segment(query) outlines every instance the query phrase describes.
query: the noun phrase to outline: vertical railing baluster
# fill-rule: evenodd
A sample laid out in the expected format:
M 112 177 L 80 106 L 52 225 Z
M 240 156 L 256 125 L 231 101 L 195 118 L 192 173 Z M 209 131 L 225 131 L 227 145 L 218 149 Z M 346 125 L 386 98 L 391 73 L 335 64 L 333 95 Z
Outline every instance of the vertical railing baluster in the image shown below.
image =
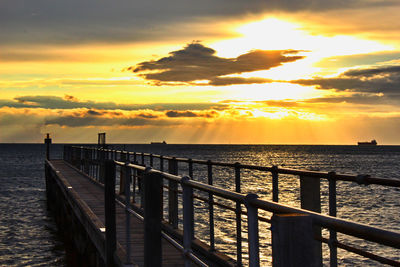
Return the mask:
M 94 165 L 95 167 L 94 162 L 95 158 L 93 157 L 95 157 L 94 150 L 92 147 L 90 150 L 90 171 L 91 177 L 95 178 L 94 169 Z
M 168 183 L 169 190 L 168 191 L 168 222 L 172 225 L 174 229 L 178 229 L 178 185 L 176 181 L 169 180 Z M 177 158 L 173 158 L 168 161 L 168 172 L 171 174 L 178 175 L 178 163 L 176 159 Z
M 236 245 L 237 253 L 237 264 L 238 266 L 242 266 L 242 237 L 241 210 L 241 204 L 238 202 L 236 202 L 236 211 L 235 209 L 236 217 L 236 239 L 237 247 Z M 240 167 L 240 163 L 236 161 L 235 166 L 235 191 L 239 193 L 241 192 L 241 188 Z
M 328 173 L 329 177 L 328 179 L 329 181 L 329 215 L 335 217 L 337 216 L 337 208 L 336 191 L 336 187 L 335 172 L 330 172 Z M 337 265 L 337 248 L 336 244 L 337 240 L 337 234 L 335 230 L 331 229 L 329 231 L 329 238 L 330 260 L 330 266 L 332 267 L 336 267 Z
M 208 201 L 209 207 L 209 225 L 210 245 L 210 249 L 211 251 L 215 251 L 215 241 L 214 222 L 214 201 L 213 194 L 211 193 L 209 193 L 209 197 Z M 207 176 L 209 185 L 213 185 L 212 165 L 212 163 L 209 159 L 207 162 L 207 171 L 208 175 Z
M 142 166 L 145 166 L 145 156 L 143 151 L 141 154 L 141 162 Z
M 159 158 L 160 170 L 162 172 L 164 172 L 164 159 L 162 155 L 161 154 Z M 164 185 L 165 183 L 163 179 L 162 184 L 163 188 L 162 189 L 162 193 L 161 197 L 164 201 Z M 162 208 L 162 220 L 164 220 L 164 205 Z
M 124 168 L 121 167 L 120 170 L 120 183 L 119 194 L 124 194 L 126 190 L 125 189 L 126 181 L 124 180 L 128 179 L 125 172 Z M 127 163 L 128 161 L 128 153 L 126 152 L 121 151 L 120 154 L 120 161 Z
M 150 159 L 150 167 L 153 167 L 153 154 L 151 153 L 149 157 Z
M 98 152 L 98 162 L 99 178 L 99 182 L 104 184 L 104 164 L 106 157 L 106 155 L 104 149 L 99 149 Z
M 114 253 L 116 249 L 116 221 L 115 214 L 116 216 L 115 197 L 115 165 L 113 161 L 109 160 L 104 162 L 105 170 L 105 177 L 104 181 L 105 187 L 104 193 L 105 209 L 105 216 L 106 238 L 106 265 L 111 267 L 114 263 Z
M 272 172 L 271 170 L 272 176 L 272 193 L 273 201 L 275 202 L 279 202 L 279 189 L 278 172 L 278 166 L 274 165 L 273 167 L 272 165 Z
M 79 150 L 79 167 L 78 169 L 82 171 L 83 171 L 83 160 L 84 156 L 83 151 L 84 150 L 82 145 L 81 147 L 80 145 Z
M 191 179 L 187 176 L 181 177 L 181 182 L 183 193 L 182 199 L 183 201 L 183 245 L 185 254 L 191 253 L 191 246 L 194 234 L 193 222 L 194 220 L 194 213 L 193 192 L 193 188 L 186 183 Z M 187 257 L 185 257 L 185 267 L 191 267 L 191 260 Z
M 193 178 L 193 163 L 192 159 L 188 159 L 188 168 L 189 178 L 193 180 L 194 176 Z M 191 223 L 191 226 L 193 230 L 192 233 L 192 239 L 194 239 L 194 218 Z M 194 207 L 192 203 L 192 212 L 194 215 Z M 193 201 L 192 202 L 193 204 Z
M 259 198 L 256 194 L 248 194 L 245 198 L 245 205 L 247 209 L 248 227 L 248 232 L 249 266 L 252 267 L 256 267 L 260 266 L 259 249 L 259 240 L 258 213 L 258 209 L 251 204 L 251 200 Z
M 128 166 L 130 162 L 129 161 L 129 157 L 127 153 L 127 156 L 124 168 L 125 170 L 125 202 L 126 208 L 125 206 L 126 224 L 126 263 L 129 264 L 131 263 L 130 257 L 131 259 L 130 230 L 130 211 L 129 213 L 130 205 L 131 192 L 130 188 L 131 168 Z
M 136 194 L 136 184 L 138 173 L 137 169 L 135 168 L 133 169 L 132 180 L 132 202 L 135 203 L 136 203 L 136 198 L 135 200 Z M 133 164 L 137 165 L 138 163 L 135 161 L 133 161 Z

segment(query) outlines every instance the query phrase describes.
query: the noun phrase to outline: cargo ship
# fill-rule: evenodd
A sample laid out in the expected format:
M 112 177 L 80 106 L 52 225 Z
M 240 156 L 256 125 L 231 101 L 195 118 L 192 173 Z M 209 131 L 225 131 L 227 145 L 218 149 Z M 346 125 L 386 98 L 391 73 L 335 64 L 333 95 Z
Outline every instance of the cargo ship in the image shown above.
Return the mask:
M 377 145 L 377 141 L 376 140 L 372 140 L 369 142 L 358 142 L 358 145 L 361 146 L 375 146 Z
M 164 142 L 151 142 L 152 145 L 166 145 L 167 144 L 166 141 L 162 141 Z

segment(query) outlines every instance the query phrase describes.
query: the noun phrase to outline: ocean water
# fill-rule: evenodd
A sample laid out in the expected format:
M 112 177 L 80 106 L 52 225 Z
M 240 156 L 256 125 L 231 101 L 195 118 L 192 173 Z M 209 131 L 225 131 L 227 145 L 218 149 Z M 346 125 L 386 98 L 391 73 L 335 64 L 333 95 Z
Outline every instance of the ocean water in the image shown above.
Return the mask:
M 56 226 L 51 216 L 47 210 L 46 203 L 44 171 L 44 145 L 24 144 L 0 144 L 0 266 L 65 266 L 66 262 L 63 242 L 58 238 Z
M 62 241 L 58 238 L 55 224 L 46 207 L 44 172 L 44 145 L 0 144 L 0 266 L 63 266 L 67 263 Z M 373 176 L 392 179 L 400 179 L 400 146 L 384 146 L 368 147 L 344 146 L 261 145 L 173 145 L 161 146 L 160 145 L 111 145 L 112 148 L 171 156 L 227 162 L 237 162 L 267 166 L 276 165 L 283 167 L 354 174 L 369 174 Z M 338 217 L 344 218 L 390 230 L 400 232 L 400 189 L 377 186 L 361 186 L 354 183 L 338 182 L 337 196 L 338 206 Z M 229 212 L 215 207 L 216 237 L 216 248 L 221 251 L 235 258 L 237 253 L 232 248 L 235 244 L 235 216 L 233 212 Z M 264 172 L 254 171 L 242 171 L 242 193 L 257 193 L 260 197 L 270 200 L 272 188 L 270 175 Z M 280 180 L 280 202 L 299 207 L 299 181 L 297 177 L 281 175 Z M 338 239 L 349 244 L 353 244 L 380 255 L 400 260 L 399 251 L 339 234 Z M 195 234 L 208 243 L 207 207 L 204 203 L 196 202 L 195 219 Z M 268 266 L 271 262 L 270 232 L 268 224 L 260 223 L 261 246 L 260 251 L 262 264 Z M 216 166 L 213 170 L 215 185 L 229 189 L 234 189 L 234 179 L 233 170 Z M 339 261 L 340 266 L 377 266 L 377 263 L 338 249 Z M 206 181 L 206 167 L 194 165 L 194 180 Z M 327 213 L 327 182 L 321 182 L 322 213 Z M 60 158 L 62 154 L 62 145 L 52 145 L 52 157 Z M 187 174 L 187 166 L 180 164 L 179 174 Z M 323 246 L 325 263 L 329 255 L 327 246 Z M 246 222 L 243 226 L 243 239 L 247 239 Z M 261 216 L 271 217 L 265 212 Z M 248 248 L 244 245 L 244 251 Z

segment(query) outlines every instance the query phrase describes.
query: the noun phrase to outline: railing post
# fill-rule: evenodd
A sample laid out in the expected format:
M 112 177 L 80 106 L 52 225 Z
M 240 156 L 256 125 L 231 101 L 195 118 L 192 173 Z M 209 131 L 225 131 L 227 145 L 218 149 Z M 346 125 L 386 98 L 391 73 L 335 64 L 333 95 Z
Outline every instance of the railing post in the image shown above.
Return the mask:
M 251 205 L 251 200 L 259 198 L 256 194 L 247 194 L 244 201 L 247 209 L 248 225 L 248 232 L 249 266 L 252 267 L 256 267 L 260 266 L 259 249 L 259 240 L 258 217 L 258 212 L 257 208 Z
M 237 252 L 237 264 L 238 266 L 242 266 L 242 237 L 241 210 L 241 204 L 238 202 L 236 202 L 236 207 L 235 211 L 236 215 L 236 236 L 237 236 L 236 240 L 237 246 L 236 244 Z M 241 192 L 241 188 L 240 167 L 240 163 L 236 161 L 235 166 L 235 191 L 239 193 Z
M 145 197 L 144 192 L 144 172 L 137 170 L 139 171 L 137 171 L 139 175 L 138 176 L 138 183 L 140 198 L 140 207 L 143 208 L 144 208 Z
M 130 186 L 130 177 L 131 170 L 129 166 L 129 161 L 126 161 L 125 164 L 124 168 L 125 178 L 125 189 L 124 187 L 125 193 L 125 206 L 126 226 L 126 264 L 131 264 L 131 259 L 130 261 L 131 256 L 130 233 L 130 213 L 129 211 L 131 203 L 130 202 L 131 197 Z
M 84 174 L 85 172 L 88 176 L 89 174 L 89 168 L 90 170 L 89 166 L 90 154 L 89 152 L 91 151 L 87 148 L 84 148 L 83 152 L 84 156 L 83 158 L 84 166 Z
M 194 224 L 193 226 L 194 219 L 194 215 L 193 192 L 193 188 L 186 184 L 191 179 L 187 176 L 183 176 L 181 182 L 183 193 L 183 245 L 185 254 L 191 252 L 191 247 L 194 234 Z M 185 257 L 185 267 L 191 266 L 191 260 L 187 257 Z
M 106 266 L 113 266 L 114 262 L 114 253 L 116 249 L 116 220 L 115 216 L 116 212 L 115 205 L 115 163 L 111 160 L 107 160 L 104 165 L 105 167 L 105 188 L 104 192 L 105 208 L 105 216 L 106 238 Z
M 121 168 L 120 171 L 120 184 L 119 193 L 120 195 L 125 193 L 125 182 L 127 175 L 125 172 L 126 170 L 126 168 Z M 127 163 L 127 153 L 121 151 L 120 156 L 120 160 L 123 162 Z
M 99 182 L 104 184 L 105 168 L 105 160 L 106 154 L 105 150 L 101 148 L 101 149 L 98 150 L 98 154 L 99 170 Z
M 49 160 L 50 160 L 50 146 L 52 142 L 52 138 L 51 140 L 50 136 L 49 133 L 46 134 L 46 138 L 44 140 L 46 148 L 46 159 Z
M 84 157 L 83 153 L 84 149 L 83 146 L 80 146 L 79 149 L 79 154 L 78 152 L 79 157 L 79 161 L 77 162 L 79 162 L 78 169 L 82 171 L 84 167 Z
M 214 221 L 214 201 L 213 194 L 209 192 L 208 196 L 209 216 L 209 225 L 210 245 L 210 249 L 211 251 L 215 251 L 215 240 Z M 209 159 L 207 162 L 207 173 L 208 183 L 209 185 L 213 185 L 212 165 L 212 163 Z
M 335 176 L 335 172 L 328 172 L 329 178 L 328 177 L 329 182 L 329 215 L 335 217 L 337 216 L 336 192 L 336 181 L 334 177 Z M 329 243 L 328 243 L 330 251 L 330 266 L 332 267 L 336 267 L 337 265 L 337 249 L 336 245 L 337 239 L 337 234 L 335 230 L 330 229 L 329 232 Z
M 317 242 L 313 237 L 312 220 L 310 216 L 299 214 L 274 214 L 271 219 L 272 239 L 272 255 L 273 267 L 284 267 L 288 266 L 299 267 L 308 266 L 313 267 L 318 266 L 322 266 L 320 261 L 315 253 L 315 242 Z
M 275 202 L 279 202 L 279 189 L 278 172 L 278 166 L 274 166 L 276 165 L 272 166 L 272 172 L 271 170 L 272 176 L 272 193 L 273 201 Z
M 304 176 L 300 176 L 300 190 L 301 208 L 319 213 L 321 213 L 320 187 L 320 179 L 318 178 L 308 177 Z M 317 240 L 314 243 L 315 254 L 319 261 L 322 267 L 322 242 Z M 321 226 L 313 225 L 314 236 L 320 238 L 322 237 Z
M 178 185 L 176 181 L 169 180 L 168 183 L 169 188 L 168 193 L 168 215 L 169 213 L 168 219 L 169 223 L 173 226 L 174 230 L 178 228 Z M 173 158 L 168 161 L 168 171 L 169 173 L 174 175 L 178 175 L 178 163 L 176 159 L 177 158 Z
M 157 267 L 162 265 L 162 256 L 161 233 L 161 216 L 162 208 L 160 204 L 161 202 L 162 182 L 162 178 L 160 174 L 152 172 L 150 168 L 146 168 L 146 172 L 144 178 L 144 193 L 145 197 L 144 206 L 144 266 L 149 267 Z
M 164 160 L 162 155 L 160 155 L 160 171 L 163 172 L 164 170 Z
M 136 203 L 136 182 L 138 179 L 138 173 L 137 169 L 133 169 L 132 180 L 132 203 Z M 137 165 L 138 163 L 135 161 L 133 161 L 133 164 Z

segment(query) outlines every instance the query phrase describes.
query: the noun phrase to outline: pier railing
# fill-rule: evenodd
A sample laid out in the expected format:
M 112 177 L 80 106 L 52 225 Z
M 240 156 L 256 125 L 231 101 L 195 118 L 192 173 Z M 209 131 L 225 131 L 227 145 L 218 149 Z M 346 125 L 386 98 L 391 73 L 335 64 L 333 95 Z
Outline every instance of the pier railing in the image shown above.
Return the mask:
M 131 152 L 89 147 L 64 146 L 64 159 L 91 177 L 104 184 L 112 176 L 115 184 L 115 177 L 119 178 L 119 203 L 125 207 L 127 212 L 151 221 L 164 219 L 163 209 L 167 210 L 166 221 L 170 227 L 161 232 L 169 241 L 182 250 L 188 261 L 193 261 L 202 266 L 207 265 L 202 258 L 192 252 L 195 246 L 203 250 L 205 257 L 218 257 L 215 239 L 214 206 L 235 212 L 236 236 L 236 265 L 243 266 L 245 252 L 243 242 L 247 242 L 248 252 L 248 263 L 252 266 L 259 266 L 260 262 L 259 239 L 259 222 L 271 223 L 272 241 L 272 258 L 274 266 L 288 266 L 289 261 L 307 263 L 311 266 L 322 266 L 322 242 L 329 245 L 329 266 L 337 266 L 337 247 L 378 262 L 399 267 L 400 262 L 368 251 L 362 248 L 340 242 L 337 238 L 337 232 L 400 250 L 400 233 L 389 231 L 343 219 L 336 218 L 337 208 L 336 193 L 337 181 L 346 181 L 364 185 L 380 185 L 400 188 L 400 180 L 371 177 L 367 175 L 346 175 L 333 172 L 321 172 L 283 168 L 275 166 L 268 167 L 237 163 L 229 163 L 164 156 L 147 153 Z M 261 199 L 255 194 L 242 194 L 241 189 L 241 174 L 242 170 L 254 170 L 270 173 L 272 180 L 272 201 Z M 281 174 L 292 175 L 300 179 L 300 193 L 301 209 L 279 203 L 279 182 Z M 205 239 L 196 235 L 194 227 L 194 198 L 207 203 L 208 215 L 208 243 L 206 247 L 198 244 L 198 239 Z M 217 166 L 233 168 L 235 176 L 235 190 L 226 190 L 213 185 L 213 169 Z M 320 182 L 323 178 L 329 181 L 328 207 L 329 213 L 325 215 L 321 213 Z M 207 167 L 207 183 L 192 180 L 195 163 Z M 244 215 L 248 234 L 247 241 L 243 239 L 242 226 Z M 179 176 L 179 164 L 186 164 L 187 176 Z M 150 195 L 145 188 L 152 188 L 161 194 L 156 198 L 154 192 Z M 321 229 L 326 229 L 330 232 L 328 239 L 322 236 Z M 272 213 L 272 218 L 260 215 L 260 210 Z M 113 171 L 107 170 L 105 162 L 112 162 Z M 178 232 L 183 229 L 183 234 L 179 237 L 170 234 Z M 156 226 L 150 232 L 155 233 L 160 226 Z M 155 259 L 153 250 L 151 259 Z M 130 222 L 127 220 L 127 230 Z M 129 246 L 126 253 L 129 255 Z M 156 211 L 151 214 L 150 210 Z

